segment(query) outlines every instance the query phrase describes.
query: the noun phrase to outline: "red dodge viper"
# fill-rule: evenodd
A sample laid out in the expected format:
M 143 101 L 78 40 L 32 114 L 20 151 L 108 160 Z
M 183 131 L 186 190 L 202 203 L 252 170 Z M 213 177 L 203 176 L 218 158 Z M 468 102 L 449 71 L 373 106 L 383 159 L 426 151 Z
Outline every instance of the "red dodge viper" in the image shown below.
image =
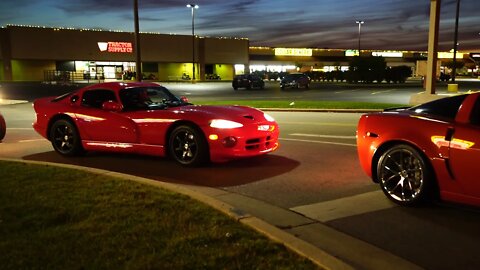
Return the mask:
M 441 199 L 461 203 L 480 206 L 480 176 L 478 167 L 480 160 L 480 93 L 474 93 L 444 98 L 414 107 L 387 111 L 363 115 L 359 121 L 357 131 L 357 145 L 360 162 L 363 169 L 378 184 L 389 199 L 401 205 L 413 205 L 438 194 Z
M 163 156 L 168 155 L 181 164 L 188 166 L 195 166 L 209 161 L 220 162 L 238 158 L 262 155 L 276 150 L 278 146 L 279 127 L 273 118 L 260 110 L 243 106 L 198 106 L 188 103 L 185 98 L 178 98 L 164 87 L 154 83 L 126 83 L 116 82 L 92 85 L 58 97 L 49 97 L 36 100 L 33 105 L 36 115 L 36 121 L 32 124 L 35 130 L 50 141 L 57 152 L 67 156 L 76 155 L 86 151 L 109 151 Z

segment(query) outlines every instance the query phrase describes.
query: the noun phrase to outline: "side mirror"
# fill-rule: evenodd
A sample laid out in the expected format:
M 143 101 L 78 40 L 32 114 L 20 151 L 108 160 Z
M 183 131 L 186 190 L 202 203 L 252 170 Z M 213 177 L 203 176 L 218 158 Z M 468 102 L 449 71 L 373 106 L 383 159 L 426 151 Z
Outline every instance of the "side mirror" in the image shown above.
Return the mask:
M 181 96 L 180 99 L 183 103 L 188 103 L 189 102 L 187 97 L 185 96 Z
M 117 102 L 113 101 L 107 101 L 102 104 L 102 109 L 108 111 L 118 112 L 122 110 L 123 110 L 123 105 Z

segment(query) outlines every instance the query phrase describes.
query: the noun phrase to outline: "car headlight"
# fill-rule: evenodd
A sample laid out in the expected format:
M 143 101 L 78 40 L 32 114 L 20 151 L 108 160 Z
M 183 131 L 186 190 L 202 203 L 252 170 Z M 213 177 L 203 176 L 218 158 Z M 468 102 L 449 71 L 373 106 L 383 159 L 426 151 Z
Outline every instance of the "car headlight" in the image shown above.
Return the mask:
M 272 122 L 276 121 L 275 120 L 273 117 L 266 113 L 264 113 L 264 117 L 267 121 Z
M 230 129 L 243 127 L 243 124 L 236 122 L 228 120 L 220 119 L 215 119 L 211 121 L 210 126 L 210 127 L 214 128 L 225 129 Z

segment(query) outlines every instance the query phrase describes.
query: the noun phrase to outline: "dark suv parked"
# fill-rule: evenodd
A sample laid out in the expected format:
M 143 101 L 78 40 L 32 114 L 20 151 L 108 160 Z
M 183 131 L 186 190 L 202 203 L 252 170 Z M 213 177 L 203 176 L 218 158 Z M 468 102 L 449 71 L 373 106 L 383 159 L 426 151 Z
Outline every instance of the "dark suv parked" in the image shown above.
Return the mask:
M 307 89 L 309 88 L 310 78 L 306 75 L 302 73 L 291 73 L 293 74 L 288 74 L 284 77 L 281 79 L 280 86 L 281 89 L 288 88 L 298 88 L 303 87 Z
M 250 89 L 254 87 L 257 87 L 263 90 L 265 83 L 262 78 L 259 77 L 255 75 L 250 74 L 246 74 L 244 75 L 238 75 L 233 79 L 232 84 L 233 89 L 236 90 L 239 88 L 243 88 Z

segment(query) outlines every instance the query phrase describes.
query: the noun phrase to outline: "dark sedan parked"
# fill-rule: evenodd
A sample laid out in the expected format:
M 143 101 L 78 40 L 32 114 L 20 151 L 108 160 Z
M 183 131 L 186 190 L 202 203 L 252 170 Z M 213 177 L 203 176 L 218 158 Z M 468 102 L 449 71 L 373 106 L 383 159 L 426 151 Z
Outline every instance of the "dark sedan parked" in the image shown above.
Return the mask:
M 264 83 L 263 79 L 258 76 L 250 74 L 245 74 L 247 75 L 238 75 L 233 79 L 232 84 L 233 89 L 236 90 L 239 88 L 243 88 L 250 89 L 256 87 L 261 88 L 259 89 L 264 89 L 265 81 Z
M 280 86 L 281 89 L 290 88 L 304 88 L 308 89 L 309 88 L 310 78 L 306 75 L 302 73 L 291 73 L 293 74 L 288 74 L 284 77 L 281 79 Z

